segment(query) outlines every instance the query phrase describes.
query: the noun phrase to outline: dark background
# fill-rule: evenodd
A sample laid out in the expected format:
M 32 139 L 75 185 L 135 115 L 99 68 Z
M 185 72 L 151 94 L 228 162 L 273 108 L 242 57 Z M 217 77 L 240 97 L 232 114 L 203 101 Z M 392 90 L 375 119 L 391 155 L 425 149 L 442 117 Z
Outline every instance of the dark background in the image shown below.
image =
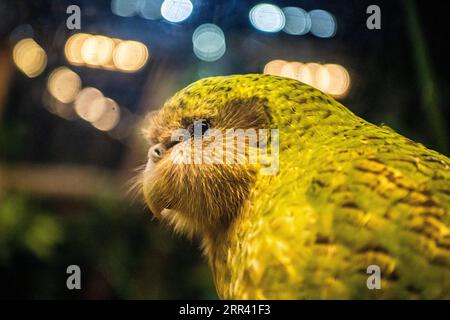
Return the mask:
M 273 34 L 258 31 L 249 23 L 248 12 L 258 1 L 231 0 L 217 1 L 195 0 L 193 14 L 180 24 L 162 20 L 146 20 L 140 17 L 121 18 L 111 12 L 109 0 L 87 1 L 1 0 L 0 5 L 0 297 L 5 298 L 161 299 L 174 298 L 216 298 L 211 275 L 195 243 L 179 238 L 153 220 L 141 202 L 126 195 L 126 183 L 133 175 L 133 169 L 145 163 L 145 144 L 137 135 L 139 120 L 150 110 L 158 109 L 168 97 L 191 82 L 206 76 L 242 73 L 261 73 L 266 63 L 273 59 L 308 62 L 337 63 L 345 66 L 350 73 L 352 84 L 349 94 L 340 101 L 358 115 L 377 124 L 384 123 L 406 136 L 448 155 L 450 76 L 447 50 L 450 7 L 446 1 L 266 1 L 281 6 L 298 6 L 306 10 L 324 9 L 336 16 L 338 31 L 332 39 L 320 39 L 311 35 L 293 36 L 282 32 Z M 128 122 L 121 124 L 122 132 L 105 133 L 78 119 L 66 120 L 47 111 L 41 102 L 48 75 L 59 66 L 68 66 L 80 76 L 84 86 L 95 86 L 129 112 Z M 150 49 L 150 60 L 140 72 L 127 74 L 111 71 L 71 66 L 64 57 L 64 43 L 73 32 L 66 28 L 66 7 L 72 4 L 80 5 L 82 12 L 82 32 L 141 41 Z M 40 76 L 30 79 L 16 69 L 10 56 L 14 43 L 11 35 L 17 27 L 28 23 L 34 31 L 34 38 L 47 52 L 48 66 Z M 216 24 L 224 31 L 228 51 L 216 62 L 203 62 L 193 54 L 191 38 L 196 26 L 207 22 Z M 82 291 L 69 291 L 66 287 L 66 266 L 78 264 L 82 271 Z M 366 8 L 373 3 L 379 5 L 382 13 L 382 30 L 366 29 Z

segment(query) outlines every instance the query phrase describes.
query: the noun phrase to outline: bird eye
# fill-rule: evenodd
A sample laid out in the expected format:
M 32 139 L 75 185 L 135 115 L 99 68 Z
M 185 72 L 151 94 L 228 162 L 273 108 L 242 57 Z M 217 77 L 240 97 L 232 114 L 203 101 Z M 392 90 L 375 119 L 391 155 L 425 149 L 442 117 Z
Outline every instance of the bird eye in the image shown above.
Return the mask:
M 191 135 L 192 136 L 200 137 L 203 136 L 210 127 L 210 121 L 206 119 L 203 119 L 199 120 L 195 120 L 193 124 L 192 122 L 187 128 Z

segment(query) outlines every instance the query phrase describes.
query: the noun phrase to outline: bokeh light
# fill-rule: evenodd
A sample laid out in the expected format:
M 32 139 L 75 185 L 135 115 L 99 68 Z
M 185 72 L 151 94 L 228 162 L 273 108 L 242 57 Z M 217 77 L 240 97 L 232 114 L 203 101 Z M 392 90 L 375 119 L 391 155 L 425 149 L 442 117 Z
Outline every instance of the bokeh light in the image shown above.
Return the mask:
M 284 60 L 272 60 L 265 65 L 263 73 L 291 78 L 310 85 L 336 98 L 343 98 L 348 94 L 350 87 L 350 76 L 347 70 L 343 66 L 336 64 L 326 64 L 324 65 L 317 63 L 288 62 Z
M 139 4 L 139 0 L 112 0 L 111 3 L 111 11 L 115 14 L 119 16 L 126 17 L 130 17 L 134 16 L 137 12 L 138 4 Z
M 224 54 L 226 50 L 226 44 L 225 37 L 223 32 L 218 26 L 213 24 L 208 23 L 199 26 L 195 31 L 192 37 L 193 47 L 194 52 L 197 57 L 202 60 L 210 62 L 215 61 L 221 58 Z
M 287 62 L 288 61 L 282 60 L 273 60 L 266 64 L 266 65 L 264 69 L 264 74 L 268 74 L 273 75 L 280 76 L 282 75 L 281 70 Z
M 92 87 L 86 87 L 77 96 L 74 104 L 74 108 L 78 116 L 84 120 L 90 122 L 96 129 L 103 131 L 109 131 L 115 128 L 119 122 L 121 113 L 118 104 L 113 99 L 105 97 L 101 91 Z
M 135 41 L 124 41 L 117 45 L 114 51 L 113 60 L 115 65 L 119 70 L 127 72 L 134 72 L 140 70 L 146 63 L 149 57 L 149 53 L 147 47 L 143 44 L 139 42 Z
M 45 70 L 47 63 L 47 57 L 46 53 L 43 48 L 32 39 L 31 38 L 27 38 L 20 41 L 14 46 L 13 53 L 13 59 L 18 69 L 22 71 L 26 75 L 31 78 L 37 77 L 39 75 Z
M 300 71 L 303 65 L 302 63 L 298 62 L 291 62 L 287 63 L 285 62 L 281 67 L 279 73 L 279 75 L 283 75 L 282 76 L 294 79 L 298 79 L 299 77 Z
M 332 37 L 336 34 L 337 30 L 337 25 L 336 20 L 332 14 L 327 11 L 323 10 L 313 10 L 309 12 L 309 16 L 311 20 L 311 27 L 310 32 L 317 37 L 324 38 L 328 38 Z
M 54 98 L 63 103 L 68 103 L 73 102 L 80 91 L 81 87 L 81 80 L 79 76 L 74 72 L 66 67 L 60 67 L 52 72 L 49 77 L 47 83 L 47 87 L 49 92 Z
M 191 1 L 187 0 L 165 0 L 161 6 L 161 14 L 167 21 L 174 22 L 180 22 L 188 18 L 191 14 L 193 10 L 193 5 Z
M 324 66 L 320 64 L 314 63 L 312 64 L 307 64 L 311 71 L 310 71 L 313 76 L 313 81 L 312 86 L 313 86 L 322 91 L 328 93 L 330 93 L 328 89 L 331 81 L 332 81 L 331 77 L 327 70 L 325 66 Z
M 149 58 L 149 51 L 146 45 L 140 42 L 119 39 L 98 35 L 93 35 L 82 33 L 77 33 L 68 39 L 65 46 L 65 54 L 67 59 L 71 64 L 79 66 L 81 65 L 90 67 L 107 69 L 126 72 L 135 72 L 141 69 L 147 62 Z
M 91 87 L 87 87 L 80 92 L 76 98 L 74 106 L 75 110 L 79 117 L 87 121 L 92 122 L 99 120 L 102 115 L 105 111 L 104 104 L 101 102 L 105 99 L 101 91 L 95 88 Z
M 286 7 L 282 9 L 285 16 L 286 21 L 283 30 L 285 32 L 292 35 L 302 35 L 306 34 L 310 31 L 311 25 L 311 19 L 308 13 L 304 10 L 300 8 L 296 7 Z
M 305 63 L 307 64 L 302 64 L 302 66 L 300 69 L 299 74 L 300 78 L 299 80 L 316 88 L 322 91 L 324 91 L 324 87 L 320 85 L 318 80 L 317 77 L 318 72 L 320 71 L 322 67 L 320 64 L 316 63 Z
M 325 71 L 328 75 L 330 81 L 327 88 L 327 92 L 331 95 L 338 97 L 342 97 L 346 95 L 350 88 L 351 83 L 350 82 L 350 76 L 347 70 L 343 66 L 335 64 L 325 64 L 326 71 Z
M 119 122 L 120 118 L 120 109 L 116 102 L 109 98 L 104 98 L 103 101 L 104 112 L 101 114 L 100 118 L 92 123 L 93 126 L 99 130 L 104 131 L 109 131 L 115 128 Z
M 163 1 L 164 0 L 139 0 L 138 8 L 138 12 L 140 16 L 146 19 L 151 20 L 155 20 L 161 18 L 161 8 Z
M 75 110 L 79 117 L 91 123 L 96 129 L 103 131 L 109 131 L 115 128 L 119 122 L 120 118 L 120 109 L 116 102 L 113 99 L 105 97 L 101 91 L 92 87 L 86 87 L 78 95 L 75 101 Z
M 67 41 L 64 49 L 66 58 L 71 64 L 76 65 L 82 65 L 85 63 L 81 54 L 82 50 L 82 47 L 84 43 L 91 35 L 84 33 L 78 33 L 73 35 L 67 40 Z
M 315 77 L 314 70 L 317 68 L 314 68 L 315 64 L 311 63 L 307 64 L 302 64 L 298 71 L 298 76 L 297 80 L 310 85 L 313 86 L 315 85 Z
M 285 24 L 285 17 L 283 11 L 278 7 L 274 5 L 270 4 L 263 3 L 255 6 L 250 10 L 249 17 L 251 24 L 257 29 L 266 32 L 279 32 L 284 28 Z
M 89 36 L 84 42 L 81 48 L 81 57 L 85 63 L 94 66 L 105 66 L 111 61 L 112 55 L 115 45 L 114 41 L 110 38 L 103 36 Z

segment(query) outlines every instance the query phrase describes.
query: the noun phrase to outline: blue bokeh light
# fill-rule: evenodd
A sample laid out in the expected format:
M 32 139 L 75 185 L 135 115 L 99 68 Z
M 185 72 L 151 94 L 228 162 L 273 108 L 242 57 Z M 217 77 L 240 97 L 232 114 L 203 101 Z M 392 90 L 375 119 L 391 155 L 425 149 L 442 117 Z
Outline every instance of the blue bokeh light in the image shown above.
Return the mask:
M 335 17 L 327 11 L 323 10 L 313 10 L 309 12 L 309 16 L 311 20 L 311 28 L 310 32 L 317 37 L 324 38 L 328 38 L 332 37 L 336 34 L 337 30 L 337 25 Z
M 119 16 L 126 17 L 130 17 L 134 16 L 137 12 L 138 4 L 139 4 L 139 0 L 112 0 L 111 3 L 111 11 L 115 14 Z
M 202 60 L 210 62 L 215 61 L 221 58 L 224 54 L 226 50 L 226 44 L 225 37 L 223 32 L 218 26 L 213 24 L 207 23 L 199 26 L 195 31 L 192 37 L 193 47 L 194 52 L 197 57 Z
M 300 8 L 296 7 L 286 7 L 282 9 L 285 16 L 286 21 L 283 30 L 285 32 L 292 35 L 302 35 L 306 34 L 310 31 L 311 25 L 311 20 L 309 14 L 304 10 Z
M 161 8 L 163 1 L 164 0 L 139 0 L 138 8 L 138 12 L 140 16 L 146 19 L 151 20 L 155 20 L 161 18 Z

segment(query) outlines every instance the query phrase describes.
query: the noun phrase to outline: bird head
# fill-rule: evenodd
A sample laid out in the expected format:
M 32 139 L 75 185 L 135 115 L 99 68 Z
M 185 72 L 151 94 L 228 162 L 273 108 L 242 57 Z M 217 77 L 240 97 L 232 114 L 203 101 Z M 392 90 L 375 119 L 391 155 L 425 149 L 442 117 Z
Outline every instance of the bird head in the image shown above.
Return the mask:
M 143 173 L 143 192 L 147 205 L 156 217 L 169 223 L 177 231 L 191 236 L 215 233 L 226 228 L 239 211 L 246 200 L 257 175 L 259 164 L 248 160 L 251 151 L 262 145 L 260 140 L 253 140 L 249 134 L 270 127 L 270 116 L 265 99 L 256 97 L 250 86 L 239 84 L 239 78 L 231 77 L 214 77 L 198 81 L 182 90 L 169 99 L 160 110 L 147 116 L 143 129 L 144 135 L 149 144 L 147 165 Z M 238 145 L 239 136 L 243 145 Z

